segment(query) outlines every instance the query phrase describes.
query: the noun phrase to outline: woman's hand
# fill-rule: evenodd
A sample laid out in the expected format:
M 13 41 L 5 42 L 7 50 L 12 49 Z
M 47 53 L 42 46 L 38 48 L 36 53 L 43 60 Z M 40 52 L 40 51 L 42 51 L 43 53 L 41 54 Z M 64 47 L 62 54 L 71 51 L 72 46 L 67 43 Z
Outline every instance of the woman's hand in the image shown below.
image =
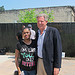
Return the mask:
M 18 75 L 21 75 L 21 71 L 19 67 L 18 68 Z
M 21 75 L 21 71 L 18 71 L 18 75 Z

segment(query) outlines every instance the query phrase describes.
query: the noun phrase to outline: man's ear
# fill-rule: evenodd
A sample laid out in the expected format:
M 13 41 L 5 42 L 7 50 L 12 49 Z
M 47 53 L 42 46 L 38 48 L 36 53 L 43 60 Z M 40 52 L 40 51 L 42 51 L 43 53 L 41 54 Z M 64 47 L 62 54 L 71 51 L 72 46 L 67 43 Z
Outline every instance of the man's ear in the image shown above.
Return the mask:
M 46 21 L 46 25 L 48 22 L 49 21 Z
M 46 21 L 47 23 L 49 22 L 47 21 Z

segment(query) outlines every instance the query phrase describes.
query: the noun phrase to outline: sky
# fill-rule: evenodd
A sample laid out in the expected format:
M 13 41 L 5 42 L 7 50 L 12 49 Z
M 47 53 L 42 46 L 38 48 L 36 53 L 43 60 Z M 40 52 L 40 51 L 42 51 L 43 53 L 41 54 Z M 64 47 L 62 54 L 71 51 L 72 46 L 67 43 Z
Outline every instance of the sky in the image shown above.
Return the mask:
M 24 9 L 31 8 L 35 8 L 46 7 L 50 7 L 63 6 L 75 6 L 75 0 L 0 0 L 0 7 L 3 6 L 4 6 L 5 10 L 19 9 Z

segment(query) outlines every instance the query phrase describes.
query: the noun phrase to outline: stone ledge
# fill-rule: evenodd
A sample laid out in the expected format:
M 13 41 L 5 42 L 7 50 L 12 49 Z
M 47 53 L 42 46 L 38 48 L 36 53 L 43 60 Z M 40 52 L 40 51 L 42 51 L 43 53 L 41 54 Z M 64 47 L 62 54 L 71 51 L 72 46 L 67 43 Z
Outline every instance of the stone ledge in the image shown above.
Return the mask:
M 75 60 L 75 57 L 65 57 L 61 59 L 70 60 Z
M 6 55 L 15 55 L 15 53 L 6 52 L 5 56 Z

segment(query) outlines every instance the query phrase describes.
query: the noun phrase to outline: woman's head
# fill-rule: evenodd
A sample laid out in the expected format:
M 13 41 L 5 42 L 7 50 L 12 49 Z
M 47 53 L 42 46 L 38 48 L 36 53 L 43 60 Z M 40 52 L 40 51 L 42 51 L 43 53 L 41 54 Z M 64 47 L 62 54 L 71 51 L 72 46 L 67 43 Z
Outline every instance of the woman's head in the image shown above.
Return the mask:
M 22 31 L 22 38 L 28 40 L 26 39 L 30 39 L 30 37 L 31 33 L 29 28 L 24 28 Z

